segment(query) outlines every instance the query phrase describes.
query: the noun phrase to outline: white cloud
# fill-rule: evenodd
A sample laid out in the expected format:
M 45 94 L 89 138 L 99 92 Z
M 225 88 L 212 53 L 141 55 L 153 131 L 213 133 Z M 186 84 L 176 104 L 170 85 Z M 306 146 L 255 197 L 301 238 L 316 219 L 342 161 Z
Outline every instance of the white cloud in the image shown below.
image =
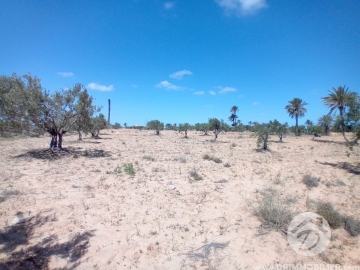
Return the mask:
M 174 2 L 165 2 L 163 6 L 165 8 L 163 9 L 169 10 L 174 8 L 175 4 Z
M 251 105 L 258 105 L 260 103 L 257 102 L 255 102 Z
M 236 92 L 237 90 L 236 88 L 230 87 L 220 87 L 220 89 L 219 93 L 221 94 L 225 94 L 229 92 Z
M 106 92 L 107 91 L 112 91 L 114 89 L 113 85 L 109 85 L 109 86 L 99 84 L 99 83 L 92 82 L 87 85 L 87 86 L 89 89 L 102 91 Z
M 202 91 L 196 91 L 198 92 L 194 92 L 193 95 L 202 95 L 206 92 Z
M 165 88 L 167 90 L 182 90 L 183 88 L 184 87 L 177 86 L 168 82 L 169 81 L 163 81 L 161 82 L 157 84 L 156 83 L 156 87 L 161 88 Z
M 214 91 L 210 91 L 208 92 L 212 95 L 216 95 L 216 92 Z
M 182 71 L 178 71 L 171 74 L 168 76 L 174 79 L 182 79 L 184 75 L 192 75 L 193 73 L 191 71 L 187 70 L 180 70 Z
M 71 72 L 58 72 L 57 74 L 63 77 L 72 77 L 75 75 Z
M 266 0 L 215 0 L 218 5 L 224 8 L 227 13 L 234 13 L 238 15 L 244 15 L 253 14 L 257 11 L 267 6 Z

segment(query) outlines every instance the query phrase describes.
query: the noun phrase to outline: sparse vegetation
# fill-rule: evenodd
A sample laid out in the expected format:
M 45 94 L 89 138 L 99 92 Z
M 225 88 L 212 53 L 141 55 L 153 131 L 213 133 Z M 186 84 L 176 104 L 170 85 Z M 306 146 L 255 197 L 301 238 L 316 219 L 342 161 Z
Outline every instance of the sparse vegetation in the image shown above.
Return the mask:
M 156 161 L 154 160 L 156 159 L 151 156 L 146 155 L 142 157 L 142 159 L 150 161 Z
M 224 163 L 224 167 L 230 167 L 232 166 L 228 163 Z
M 253 136 L 255 136 L 258 138 L 257 142 L 257 146 L 263 149 L 264 150 L 268 150 L 268 142 L 269 136 L 272 130 L 271 129 L 271 125 L 269 124 L 256 124 L 253 129 L 255 133 L 254 134 Z
M 275 229 L 277 231 L 281 230 L 282 231 L 286 231 L 287 227 L 291 220 L 293 215 L 292 215 L 291 211 L 287 209 L 283 202 L 281 202 L 278 195 L 276 191 L 272 189 L 268 189 L 263 192 L 263 197 L 259 205 L 255 209 L 255 214 L 260 220 L 263 224 L 265 228 L 271 229 Z
M 135 175 L 135 170 L 134 172 L 133 164 L 131 163 L 125 163 L 124 165 L 123 163 L 124 171 L 124 172 L 130 175 Z
M 198 173 L 195 168 L 189 172 L 190 176 L 195 180 L 198 181 L 203 180 L 202 176 L 199 174 Z
M 147 123 L 147 128 L 151 130 L 155 130 L 156 134 L 156 135 L 160 135 L 160 131 L 163 130 L 164 130 L 164 123 L 159 121 L 160 120 L 152 120 Z
M 320 180 L 320 178 L 313 177 L 310 175 L 305 175 L 302 180 L 305 185 L 309 188 L 316 187 L 318 187 Z
M 346 217 L 344 218 L 345 224 L 345 228 L 350 234 L 350 235 L 354 236 L 358 236 L 360 233 L 360 222 L 359 220 L 355 220 L 354 217 L 350 216 L 351 217 Z
M 203 157 L 204 160 L 210 160 L 215 162 L 216 163 L 222 163 L 222 160 L 218 158 L 211 156 L 207 154 L 206 153 Z
M 317 213 L 323 217 L 325 219 L 326 219 L 332 229 L 334 229 L 338 228 L 343 225 L 344 221 L 343 222 L 343 218 L 339 212 L 335 210 L 332 204 L 328 202 L 323 202 L 319 201 L 321 202 L 317 202 Z

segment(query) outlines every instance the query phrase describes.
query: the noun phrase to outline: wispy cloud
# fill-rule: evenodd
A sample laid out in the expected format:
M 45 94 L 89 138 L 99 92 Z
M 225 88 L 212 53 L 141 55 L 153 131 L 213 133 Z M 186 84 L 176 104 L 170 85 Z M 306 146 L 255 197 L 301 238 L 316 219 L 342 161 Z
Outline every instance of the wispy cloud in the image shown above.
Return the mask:
M 183 87 L 177 86 L 168 82 L 169 81 L 161 81 L 160 83 L 156 84 L 156 87 L 161 88 L 163 88 L 167 90 L 183 90 Z
M 253 14 L 259 10 L 266 7 L 267 5 L 266 0 L 215 0 L 218 5 L 225 9 L 225 12 L 231 14 L 244 15 L 248 15 Z
M 253 102 L 252 106 L 253 105 L 255 106 L 259 104 L 258 102 L 257 102 Z
M 165 8 L 163 9 L 169 10 L 173 9 L 175 5 L 175 3 L 173 2 L 165 2 L 163 6 Z
M 202 91 L 196 91 L 198 92 L 194 92 L 193 95 L 202 95 L 206 92 Z
M 71 72 L 58 72 L 57 74 L 63 77 L 72 77 L 75 75 Z
M 191 71 L 187 70 L 180 70 L 182 71 L 178 71 L 171 74 L 168 76 L 174 79 L 182 79 L 184 75 L 192 75 L 193 73 Z
M 109 85 L 109 86 L 99 84 L 99 83 L 92 82 L 88 84 L 87 87 L 88 88 L 92 90 L 96 90 L 105 92 L 109 91 L 112 91 L 114 89 L 113 85 Z
M 216 92 L 214 91 L 210 91 L 208 92 L 212 95 L 216 95 Z
M 236 92 L 237 90 L 236 88 L 230 87 L 219 87 L 220 89 L 219 93 L 221 94 L 225 94 L 229 92 Z

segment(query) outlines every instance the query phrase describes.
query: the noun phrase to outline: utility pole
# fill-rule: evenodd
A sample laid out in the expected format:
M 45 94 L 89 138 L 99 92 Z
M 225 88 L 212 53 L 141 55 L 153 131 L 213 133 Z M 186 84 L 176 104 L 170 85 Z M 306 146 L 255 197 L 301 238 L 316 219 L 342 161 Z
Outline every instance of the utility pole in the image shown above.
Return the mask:
M 108 125 L 110 125 L 110 99 L 108 99 Z

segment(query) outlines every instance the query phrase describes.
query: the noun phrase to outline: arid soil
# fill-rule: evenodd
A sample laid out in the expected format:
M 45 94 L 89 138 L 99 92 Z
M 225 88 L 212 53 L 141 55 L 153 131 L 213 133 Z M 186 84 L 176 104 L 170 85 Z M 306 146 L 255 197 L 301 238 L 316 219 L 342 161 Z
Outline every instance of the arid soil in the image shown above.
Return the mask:
M 183 134 L 173 131 L 162 131 L 160 136 L 156 136 L 153 131 L 127 130 L 103 130 L 98 140 L 86 136 L 83 141 L 77 141 L 77 134 L 65 135 L 63 145 L 68 151 L 51 153 L 47 150 L 51 137 L 0 139 L 0 268 L 23 269 L 242 269 L 250 269 L 254 266 L 269 266 L 276 263 L 333 263 L 347 265 L 360 265 L 360 236 L 353 237 L 343 227 L 333 230 L 330 244 L 324 252 L 313 257 L 302 256 L 290 248 L 285 232 L 266 229 L 254 212 L 262 196 L 262 191 L 269 188 L 277 190 L 283 203 L 294 213 L 313 211 L 309 202 L 321 200 L 332 203 L 340 213 L 360 219 L 360 150 L 358 145 L 351 150 L 345 145 L 342 136 L 338 134 L 316 138 L 309 136 L 294 137 L 288 135 L 281 144 L 276 136 L 272 136 L 268 151 L 258 151 L 255 138 L 249 132 L 220 134 L 217 142 L 212 142 L 213 136 L 204 136 L 199 132 L 188 132 L 189 139 L 183 138 Z M 321 178 L 319 187 L 308 188 L 302 181 L 305 174 Z M 202 158 L 206 154 L 218 158 L 223 162 L 219 163 Z M 127 174 L 124 164 L 133 165 L 134 175 Z M 195 180 L 189 173 L 195 170 L 203 180 Z

